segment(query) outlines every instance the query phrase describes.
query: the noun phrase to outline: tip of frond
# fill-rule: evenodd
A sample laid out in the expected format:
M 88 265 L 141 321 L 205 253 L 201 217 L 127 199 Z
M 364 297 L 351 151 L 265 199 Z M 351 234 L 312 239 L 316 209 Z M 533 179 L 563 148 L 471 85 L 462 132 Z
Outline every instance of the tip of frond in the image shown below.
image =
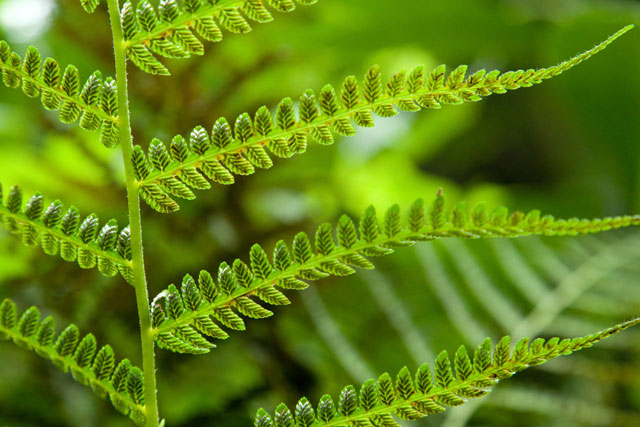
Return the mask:
M 622 28 L 608 38 L 605 43 L 608 44 L 615 40 L 634 28 L 636 24 L 630 24 Z
M 636 317 L 621 323 L 617 325 L 616 329 L 622 330 L 630 328 L 635 326 L 640 325 L 640 317 Z
M 635 28 L 635 24 L 630 24 L 624 27 L 615 34 L 620 34 L 620 35 L 625 33 L 629 31 L 634 28 Z

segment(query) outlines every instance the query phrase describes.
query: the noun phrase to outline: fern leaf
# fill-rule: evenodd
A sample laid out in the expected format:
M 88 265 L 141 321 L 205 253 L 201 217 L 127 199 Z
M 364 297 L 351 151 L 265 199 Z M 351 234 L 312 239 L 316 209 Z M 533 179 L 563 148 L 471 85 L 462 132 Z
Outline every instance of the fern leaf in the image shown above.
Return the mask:
M 124 359 L 116 366 L 116 359 L 112 349 L 108 344 L 98 349 L 95 337 L 89 333 L 81 339 L 77 327 L 71 323 L 56 338 L 54 321 L 51 315 L 40 321 L 40 312 L 34 305 L 20 315 L 15 305 L 10 299 L 4 299 L 0 307 L 0 340 L 12 340 L 20 347 L 34 351 L 41 357 L 51 360 L 53 364 L 64 372 L 70 372 L 74 379 L 84 385 L 88 385 L 101 398 L 109 397 L 115 408 L 124 414 L 130 416 L 138 425 L 143 425 L 145 420 L 144 391 L 143 379 L 139 368 L 132 366 L 128 360 Z M 126 386 L 122 387 L 123 379 Z
M 417 111 L 423 108 L 439 108 L 443 105 L 477 101 L 494 93 L 500 93 L 540 83 L 565 71 L 600 51 L 631 28 L 631 26 L 622 29 L 600 44 L 584 53 L 553 67 L 504 73 L 479 71 L 465 78 L 466 66 L 458 67 L 447 75 L 444 66 L 439 66 L 426 77 L 422 65 L 407 74 L 403 71 L 392 76 L 384 88 L 379 68 L 375 66 L 366 73 L 360 86 L 353 75 L 344 81 L 339 97 L 331 85 L 324 86 L 317 97 L 309 89 L 299 98 L 297 120 L 291 98 L 284 98 L 276 108 L 274 119 L 266 107 L 259 108 L 252 121 L 247 113 L 241 114 L 235 122 L 234 130 L 224 117 L 216 121 L 209 136 L 201 125 L 192 130 L 189 144 L 183 143 L 179 155 L 159 159 L 168 149 L 161 141 L 154 139 L 148 154 L 150 165 L 147 173 L 137 179 L 141 194 L 150 206 L 161 212 L 172 212 L 180 208 L 171 196 L 193 198 L 193 194 L 185 191 L 178 195 L 167 181 L 176 179 L 193 188 L 208 188 L 201 179 L 189 182 L 189 175 L 203 175 L 215 182 L 232 185 L 235 175 L 253 174 L 256 168 L 269 168 L 273 164 L 266 150 L 278 157 L 286 157 L 305 152 L 308 136 L 322 144 L 333 144 L 334 134 L 349 136 L 356 133 L 354 125 L 369 127 L 374 125 L 373 113 L 383 117 L 390 117 L 398 113 L 397 109 L 408 111 Z M 146 157 L 140 149 L 132 161 L 136 164 Z
M 486 395 L 499 380 L 510 378 L 513 374 L 564 355 L 568 355 L 592 346 L 598 342 L 640 323 L 639 317 L 587 336 L 561 340 L 554 338 L 546 340 L 539 338 L 530 343 L 528 338 L 521 339 L 511 351 L 510 336 L 503 337 L 493 349 L 488 338 L 479 347 L 472 362 L 465 347 L 461 346 L 454 355 L 455 375 L 447 351 L 441 352 L 436 359 L 433 368 L 427 363 L 420 366 L 414 377 L 406 367 L 400 370 L 394 382 L 388 373 L 384 373 L 376 380 L 372 379 L 364 382 L 358 394 L 353 386 L 346 386 L 340 394 L 337 412 L 330 395 L 323 395 L 315 412 L 307 398 L 300 399 L 293 412 L 283 404 L 279 405 L 272 416 L 263 409 L 258 410 L 254 423 L 256 427 L 277 425 L 316 426 L 369 426 L 373 425 L 398 426 L 397 420 L 417 420 L 426 416 L 443 412 L 449 407 L 465 404 L 468 399 Z
M 86 12 L 90 14 L 94 12 L 97 7 L 100 3 L 100 0 L 80 0 L 80 2 L 83 8 Z
M 479 214 L 487 209 L 481 203 L 469 212 L 459 206 L 452 212 L 446 210 L 443 194 L 439 191 L 429 210 L 429 215 L 425 214 L 424 202 L 418 201 L 411 206 L 406 221 L 402 221 L 397 204 L 393 206 L 386 213 L 384 222 L 379 222 L 374 208 L 370 207 L 363 213 L 357 229 L 353 220 L 345 215 L 339 220 L 336 231 L 328 222 L 319 226 L 315 235 L 315 251 L 307 234 L 299 233 L 294 237 L 290 250 L 283 241 L 277 242 L 271 259 L 260 245 L 251 247 L 248 265 L 237 258 L 230 267 L 226 262 L 220 264 L 216 283 L 209 272 L 201 271 L 197 282 L 189 275 L 185 276 L 180 292 L 173 284 L 155 298 L 153 309 L 154 328 L 153 333 L 161 347 L 181 353 L 206 353 L 212 346 L 194 337 L 194 331 L 203 337 L 215 335 L 206 331 L 205 323 L 237 330 L 246 329 L 242 317 L 261 318 L 271 316 L 271 312 L 255 301 L 256 298 L 268 304 L 277 305 L 290 303 L 280 290 L 302 290 L 309 286 L 307 280 L 317 280 L 331 275 L 343 276 L 355 273 L 355 268 L 373 268 L 367 257 L 384 255 L 393 252 L 396 247 L 411 245 L 415 242 L 446 238 L 520 237 L 530 235 L 571 235 L 593 233 L 614 228 L 640 225 L 640 215 L 587 220 L 572 219 L 568 220 L 556 219 L 549 215 L 541 217 L 538 210 L 525 215 L 518 211 L 509 215 L 506 208 L 498 208 L 491 214 Z M 460 219 L 471 217 L 474 212 L 477 217 L 474 221 Z M 185 335 L 185 326 L 191 327 Z
M 43 196 L 39 193 L 34 194 L 23 207 L 21 188 L 12 186 L 4 202 L 1 182 L 0 185 L 0 218 L 8 231 L 21 237 L 22 242 L 28 246 L 40 245 L 45 253 L 52 256 L 60 253 L 61 258 L 70 262 L 77 261 L 80 267 L 85 269 L 97 267 L 102 274 L 109 277 L 115 276 L 119 271 L 128 282 L 131 275 L 131 252 L 128 225 L 118 232 L 117 223 L 113 218 L 100 227 L 98 216 L 91 214 L 81 221 L 79 211 L 71 205 L 65 212 L 62 203 L 58 200 L 54 201 L 45 208 Z
M 2 39 L 0 43 L 0 69 L 4 84 L 11 88 L 21 88 L 28 97 L 34 98 L 40 96 L 42 105 L 48 110 L 59 110 L 59 120 L 64 123 L 75 123 L 79 119 L 79 126 L 88 131 L 100 131 L 100 140 L 107 148 L 115 147 L 119 142 L 117 106 L 115 81 L 109 77 L 103 79 L 99 71 L 94 72 L 81 87 L 78 69 L 72 65 L 68 65 L 62 74 L 60 64 L 52 58 L 46 58 L 43 63 L 39 51 L 31 45 L 27 50 L 24 61 L 21 61 L 20 56 L 12 51 L 8 43 Z M 97 5 L 97 1 L 86 1 L 89 7 Z
M 169 72 L 152 53 L 169 58 L 186 58 L 192 55 L 204 55 L 204 47 L 195 34 L 208 41 L 219 42 L 223 37 L 221 27 L 233 33 L 243 34 L 251 31 L 251 26 L 245 18 L 258 23 L 272 22 L 273 17 L 262 0 L 222 0 L 216 1 L 194 0 L 184 0 L 181 7 L 177 0 L 160 0 L 156 10 L 148 0 L 142 0 L 135 9 L 130 1 L 124 2 L 120 14 L 123 25 L 127 54 L 134 64 L 147 73 L 163 75 L 168 75 Z M 268 5 L 281 12 L 288 12 L 296 9 L 293 0 L 267 0 Z M 318 0 L 296 0 L 301 5 L 313 5 Z

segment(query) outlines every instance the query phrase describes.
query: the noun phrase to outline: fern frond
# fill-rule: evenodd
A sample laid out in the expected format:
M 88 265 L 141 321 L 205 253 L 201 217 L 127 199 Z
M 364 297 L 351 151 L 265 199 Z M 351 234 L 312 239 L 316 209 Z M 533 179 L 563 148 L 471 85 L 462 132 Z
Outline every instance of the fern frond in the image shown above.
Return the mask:
M 90 14 L 94 12 L 97 7 L 100 3 L 100 0 L 80 0 L 80 2 L 83 8 L 86 12 Z
M 144 394 L 131 392 L 143 387 L 143 380 L 139 368 L 132 366 L 128 359 L 123 359 L 117 364 L 112 348 L 108 345 L 98 348 L 95 337 L 90 333 L 81 338 L 78 328 L 72 323 L 56 336 L 55 323 L 51 315 L 41 320 L 40 311 L 34 305 L 20 315 L 15 305 L 10 299 L 5 299 L 0 306 L 0 340 L 12 340 L 20 347 L 34 351 L 41 357 L 51 360 L 53 364 L 64 372 L 70 372 L 75 380 L 91 387 L 95 394 L 102 398 L 108 397 L 118 411 L 129 416 L 138 424 L 144 424 L 145 417 Z
M 142 0 L 136 8 L 128 1 L 124 3 L 120 14 L 123 25 L 127 54 L 133 63 L 147 73 L 163 75 L 171 74 L 155 55 L 171 58 L 186 58 L 192 55 L 202 55 L 205 47 L 195 34 L 208 41 L 219 42 L 223 37 L 222 28 L 233 33 L 243 34 L 251 31 L 251 26 L 245 18 L 258 23 L 270 22 L 274 19 L 262 0 L 183 0 L 181 7 L 177 0 L 161 0 L 156 10 L 148 0 Z M 267 0 L 266 3 L 274 9 L 281 12 L 289 12 L 295 9 L 294 0 Z M 296 0 L 299 5 L 313 5 L 318 0 Z
M 307 280 L 314 281 L 331 275 L 344 276 L 355 273 L 355 268 L 373 269 L 373 265 L 368 258 L 392 253 L 394 248 L 411 245 L 417 242 L 449 237 L 472 238 L 495 237 L 518 237 L 530 235 L 571 235 L 592 233 L 625 226 L 640 225 L 640 215 L 588 220 L 558 220 L 549 215 L 540 217 L 540 211 L 508 213 L 507 209 L 502 207 L 489 214 L 481 203 L 468 212 L 461 203 L 451 212 L 446 210 L 443 196 L 440 191 L 426 213 L 422 199 L 414 202 L 403 222 L 397 204 L 388 209 L 381 224 L 373 207 L 369 207 L 363 214 L 357 227 L 352 219 L 345 215 L 341 217 L 335 230 L 329 223 L 320 225 L 315 234 L 315 251 L 307 234 L 301 232 L 296 235 L 290 250 L 283 240 L 276 243 L 271 261 L 261 246 L 256 244 L 251 249 L 248 265 L 238 258 L 230 265 L 224 262 L 220 264 L 216 283 L 208 271 L 201 271 L 197 282 L 189 275 L 185 275 L 180 291 L 173 285 L 158 295 L 152 304 L 153 334 L 160 347 L 182 353 L 206 353 L 214 346 L 203 337 L 224 338 L 228 336 L 218 324 L 230 329 L 245 330 L 243 317 L 260 318 L 271 316 L 272 312 L 255 302 L 255 297 L 270 305 L 288 305 L 289 301 L 280 290 L 301 290 L 309 287 Z
M 0 43 L 0 67 L 3 83 L 10 88 L 20 88 L 29 97 L 34 98 L 39 96 L 45 109 L 59 111 L 59 120 L 64 123 L 74 123 L 79 120 L 79 126 L 86 131 L 100 131 L 100 140 L 107 148 L 115 147 L 119 142 L 116 85 L 115 81 L 109 77 L 103 79 L 100 71 L 95 71 L 82 86 L 78 70 L 74 65 L 69 65 L 62 71 L 58 62 L 50 57 L 43 61 L 37 48 L 30 46 L 27 50 L 23 61 L 17 53 L 12 51 L 8 43 L 2 39 Z
M 45 253 L 52 256 L 60 253 L 61 258 L 69 262 L 76 261 L 81 268 L 86 269 L 97 267 L 102 274 L 109 277 L 115 276 L 119 272 L 129 283 L 132 273 L 130 232 L 128 225 L 119 231 L 116 220 L 108 220 L 100 229 L 98 216 L 91 214 L 81 221 L 80 212 L 73 206 L 69 206 L 65 212 L 62 202 L 55 200 L 45 208 L 43 197 L 39 192 L 30 197 L 24 207 L 22 192 L 18 186 L 13 186 L 4 200 L 2 184 L 0 182 L 0 218 L 4 226 L 9 232 L 20 236 L 23 243 L 28 246 L 40 245 Z
M 447 75 L 444 64 L 427 74 L 421 65 L 407 74 L 402 71 L 391 76 L 384 87 L 379 67 L 375 66 L 366 73 L 360 86 L 354 76 L 346 77 L 339 95 L 331 85 L 326 85 L 317 96 L 309 89 L 299 98 L 297 118 L 292 98 L 284 98 L 276 108 L 274 117 L 266 106 L 259 108 L 253 118 L 246 113 L 240 115 L 232 126 L 224 117 L 215 122 L 210 135 L 201 125 L 193 128 L 188 142 L 180 135 L 174 137 L 169 147 L 156 138 L 152 141 L 147 155 L 137 146 L 131 161 L 135 167 L 141 196 L 152 207 L 160 212 L 173 212 L 180 208 L 172 197 L 191 199 L 196 197 L 190 188 L 206 189 L 211 187 L 206 178 L 221 184 L 233 184 L 235 175 L 252 175 L 256 168 L 271 168 L 272 162 L 267 150 L 277 157 L 286 157 L 305 152 L 309 135 L 321 144 L 333 144 L 335 134 L 347 136 L 355 134 L 355 125 L 366 127 L 374 126 L 374 113 L 381 117 L 390 117 L 398 114 L 397 109 L 405 111 L 417 111 L 423 108 L 438 108 L 442 105 L 478 101 L 487 96 L 533 85 L 560 74 L 600 51 L 632 27 L 628 25 L 600 44 L 580 55 L 549 68 L 512 71 L 501 74 L 497 71 L 487 72 L 481 70 L 465 78 L 467 66 L 459 66 Z
M 514 374 L 530 367 L 542 364 L 552 359 L 588 348 L 600 341 L 623 330 L 640 324 L 640 318 L 636 318 L 596 333 L 582 337 L 570 339 L 553 338 L 546 340 L 538 338 L 530 342 L 528 338 L 519 339 L 512 351 L 510 336 L 503 337 L 493 349 L 489 338 L 482 342 L 471 357 L 464 345 L 458 348 L 452 362 L 446 350 L 441 352 L 435 360 L 434 369 L 427 363 L 421 365 L 413 377 L 407 367 L 401 368 L 394 382 L 388 373 L 383 374 L 376 380 L 371 378 L 361 386 L 359 392 L 352 386 L 345 387 L 340 394 L 337 406 L 329 395 L 322 396 L 315 410 L 307 398 L 300 399 L 293 412 L 284 404 L 279 405 L 272 416 L 262 409 L 257 412 L 254 427 L 279 426 L 343 426 L 347 425 L 362 426 L 400 426 L 396 420 L 416 420 L 426 416 L 443 412 L 449 407 L 464 405 L 468 399 L 486 395 L 499 380 L 510 378 Z

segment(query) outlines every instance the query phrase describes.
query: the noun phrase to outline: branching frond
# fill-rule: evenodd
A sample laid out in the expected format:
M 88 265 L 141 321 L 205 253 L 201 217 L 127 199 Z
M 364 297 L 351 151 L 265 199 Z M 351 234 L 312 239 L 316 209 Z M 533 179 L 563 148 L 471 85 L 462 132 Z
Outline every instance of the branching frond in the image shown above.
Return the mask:
M 230 265 L 224 262 L 219 266 L 216 284 L 209 272 L 201 270 L 197 282 L 189 275 L 184 277 L 180 291 L 173 285 L 158 295 L 152 305 L 154 328 L 153 333 L 159 346 L 180 353 L 207 353 L 213 346 L 204 336 L 223 339 L 229 336 L 217 324 L 236 330 L 246 329 L 242 317 L 259 318 L 269 317 L 273 313 L 254 301 L 255 296 L 267 304 L 278 305 L 288 304 L 290 300 L 279 290 L 302 290 L 309 286 L 305 280 L 317 280 L 331 275 L 342 276 L 353 274 L 356 268 L 373 269 L 373 265 L 367 258 L 392 253 L 394 248 L 411 245 L 416 242 L 449 237 L 471 238 L 494 237 L 518 237 L 530 235 L 571 235 L 592 233 L 625 226 L 640 225 L 640 215 L 588 220 L 557 220 L 549 215 L 540 217 L 540 211 L 508 213 L 507 209 L 502 207 L 489 214 L 483 204 L 478 204 L 469 212 L 462 203 L 450 212 L 446 210 L 443 196 L 440 192 L 425 215 L 423 200 L 417 200 L 411 207 L 404 222 L 397 204 L 388 209 L 380 225 L 374 207 L 370 207 L 363 213 L 357 227 L 352 219 L 345 215 L 341 217 L 335 230 L 329 223 L 320 225 L 315 234 L 315 251 L 307 234 L 301 232 L 295 236 L 290 250 L 283 240 L 276 243 L 271 261 L 262 247 L 256 244 L 251 249 L 248 265 L 238 258 Z
M 94 71 L 82 86 L 78 70 L 74 65 L 68 65 L 63 72 L 57 60 L 46 58 L 43 62 L 39 51 L 31 45 L 27 50 L 23 61 L 17 53 L 12 51 L 8 43 L 2 39 L 0 43 L 0 69 L 3 83 L 9 88 L 21 88 L 25 95 L 32 98 L 40 97 L 45 110 L 59 110 L 59 120 L 64 123 L 74 123 L 79 120 L 79 126 L 88 131 L 100 131 L 100 141 L 107 147 L 115 147 L 119 142 L 116 85 L 115 81 L 109 77 L 103 79 L 100 71 Z
M 413 377 L 407 366 L 401 369 L 394 382 L 388 373 L 382 374 L 377 380 L 369 379 L 357 391 L 353 386 L 346 386 L 340 393 L 337 406 L 329 395 L 322 396 L 315 410 L 307 398 L 300 399 L 292 412 L 284 403 L 278 406 L 273 417 L 261 408 L 255 418 L 255 427 L 277 427 L 346 426 L 377 426 L 394 427 L 399 425 L 396 420 L 416 420 L 426 416 L 443 412 L 449 407 L 462 405 L 470 399 L 486 395 L 499 380 L 510 378 L 514 374 L 530 367 L 542 364 L 552 359 L 591 347 L 599 341 L 640 323 L 640 317 L 596 333 L 582 337 L 570 339 L 553 338 L 546 340 L 538 338 L 530 342 L 528 338 L 519 339 L 512 351 L 510 336 L 504 336 L 494 348 L 489 338 L 482 342 L 471 357 L 464 345 L 458 348 L 452 362 L 446 350 L 442 352 L 436 358 L 433 371 L 428 363 L 421 365 Z
M 274 19 L 262 0 L 183 0 L 181 7 L 177 0 L 161 0 L 156 10 L 147 0 L 139 1 L 136 9 L 129 0 L 122 5 L 121 16 L 127 53 L 132 62 L 144 71 L 153 74 L 166 75 L 170 74 L 166 67 L 154 56 L 158 55 L 168 58 L 186 58 L 192 55 L 201 55 L 205 52 L 202 42 L 195 36 L 194 32 L 207 41 L 218 42 L 224 37 L 221 28 L 234 33 L 243 34 L 251 31 L 251 27 L 245 18 L 260 23 L 270 22 Z M 289 12 L 296 8 L 293 0 L 266 0 L 267 5 L 280 12 Z M 314 4 L 318 0 L 294 0 L 302 6 Z
M 600 51 L 631 28 L 629 25 L 589 51 L 549 68 L 512 71 L 501 74 L 497 71 L 488 72 L 481 70 L 466 77 L 467 67 L 463 65 L 447 74 L 444 64 L 427 74 L 421 65 L 408 73 L 402 71 L 391 76 L 384 87 L 379 67 L 375 66 L 366 73 L 361 84 L 352 76 L 345 79 L 339 95 L 331 85 L 324 86 L 317 97 L 310 89 L 299 98 L 296 117 L 294 103 L 290 97 L 280 102 L 275 111 L 275 118 L 266 106 L 260 107 L 252 119 L 246 112 L 239 116 L 233 126 L 223 117 L 215 122 L 210 135 L 202 125 L 193 129 L 188 141 L 180 135 L 174 137 L 169 147 L 157 139 L 152 141 L 147 155 L 137 146 L 131 159 L 136 171 L 140 194 L 149 205 L 160 212 L 172 212 L 180 208 L 172 197 L 195 199 L 192 189 L 207 189 L 212 187 L 207 179 L 222 184 L 233 184 L 235 175 L 248 175 L 254 173 L 255 168 L 271 168 L 272 162 L 267 150 L 277 157 L 286 157 L 305 152 L 309 135 L 321 144 L 333 144 L 333 133 L 347 136 L 356 134 L 354 124 L 365 127 L 375 126 L 373 113 L 381 117 L 390 117 L 398 114 L 397 109 L 404 111 L 417 111 L 423 108 L 439 108 L 444 104 L 458 104 L 480 100 L 490 95 L 533 85 L 560 74 Z
M 65 212 L 62 203 L 56 199 L 45 208 L 43 196 L 39 193 L 33 194 L 23 207 L 23 198 L 21 189 L 16 186 L 11 187 L 4 204 L 2 184 L 0 182 L 0 219 L 8 231 L 21 237 L 23 243 L 28 246 L 40 245 L 45 253 L 53 256 L 59 252 L 62 259 L 69 262 L 76 261 L 81 268 L 88 269 L 96 267 L 103 275 L 113 277 L 119 272 L 129 282 L 132 276 L 130 231 L 128 225 L 119 231 L 116 220 L 112 219 L 99 228 L 99 218 L 94 214 L 90 214 L 82 221 L 77 207 L 69 206 Z
M 78 328 L 72 323 L 56 336 L 55 323 L 51 315 L 41 321 L 40 312 L 34 305 L 20 315 L 14 303 L 7 298 L 0 305 L 0 340 L 12 340 L 20 347 L 34 351 L 41 357 L 51 360 L 53 364 L 64 372 L 70 372 L 75 380 L 90 387 L 101 398 L 109 397 L 114 407 L 123 414 L 128 415 L 138 424 L 144 424 L 145 418 L 144 393 L 144 380 L 140 369 L 132 365 L 127 358 L 117 363 L 112 349 L 108 344 L 98 349 L 95 337 L 90 333 L 81 338 Z

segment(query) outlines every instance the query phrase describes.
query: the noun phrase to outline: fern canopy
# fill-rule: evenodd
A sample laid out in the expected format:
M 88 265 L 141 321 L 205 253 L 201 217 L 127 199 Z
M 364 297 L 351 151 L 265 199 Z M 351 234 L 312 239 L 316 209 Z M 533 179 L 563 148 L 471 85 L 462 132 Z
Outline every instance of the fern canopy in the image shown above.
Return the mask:
M 320 144 L 334 144 L 334 134 L 349 136 L 356 134 L 355 126 L 374 127 L 374 113 L 381 117 L 390 117 L 398 114 L 398 110 L 413 112 L 426 108 L 439 108 L 443 105 L 479 101 L 484 97 L 538 84 L 571 68 L 602 50 L 632 27 L 628 25 L 592 49 L 553 67 L 505 72 L 480 70 L 467 76 L 467 65 L 462 65 L 447 73 L 444 64 L 427 73 L 422 65 L 409 72 L 402 71 L 391 76 L 384 85 L 379 67 L 375 66 L 368 71 L 360 84 L 354 76 L 346 77 L 339 92 L 330 85 L 325 85 L 317 96 L 311 89 L 303 93 L 297 102 L 297 116 L 294 101 L 290 98 L 283 99 L 277 106 L 274 117 L 266 106 L 259 108 L 253 117 L 246 113 L 240 114 L 232 125 L 224 117 L 216 120 L 210 133 L 202 126 L 194 127 L 187 140 L 181 134 L 173 138 L 169 146 L 157 139 L 152 140 L 147 155 L 138 145 L 134 149 L 131 160 L 134 167 L 141 197 L 155 210 L 166 213 L 179 210 L 179 206 L 173 197 L 190 200 L 196 197 L 191 188 L 202 190 L 212 188 L 209 180 L 222 184 L 233 184 L 235 175 L 249 175 L 254 173 L 256 168 L 270 168 L 273 164 L 269 154 L 284 158 L 305 152 L 309 135 Z
M 44 198 L 39 192 L 31 196 L 24 206 L 22 192 L 18 186 L 12 186 L 4 200 L 3 189 L 0 182 L 0 218 L 5 228 L 11 233 L 19 236 L 24 244 L 28 246 L 40 245 L 45 253 L 53 256 L 59 253 L 61 258 L 69 262 L 77 262 L 82 269 L 97 268 L 104 276 L 113 277 L 119 272 L 129 282 L 132 276 L 130 231 L 128 225 L 119 231 L 116 220 L 112 219 L 99 226 L 99 218 L 94 214 L 87 215 L 82 221 L 77 207 L 70 206 L 65 210 L 62 203 L 58 200 L 53 201 L 45 209 Z
M 588 348 L 602 340 L 640 323 L 640 319 L 636 318 L 590 335 L 571 339 L 552 338 L 547 341 L 540 337 L 530 342 L 529 338 L 521 338 L 511 350 L 511 337 L 505 336 L 494 347 L 488 337 L 476 349 L 472 357 L 464 346 L 459 347 L 452 360 L 445 350 L 436 357 L 433 370 L 428 363 L 421 365 L 413 376 L 406 366 L 400 370 L 394 382 L 388 373 L 367 381 L 357 390 L 352 386 L 347 386 L 341 391 L 337 406 L 329 395 L 322 396 L 315 410 L 307 398 L 299 399 L 293 412 L 284 404 L 279 405 L 272 416 L 260 408 L 255 418 L 254 427 L 291 426 L 343 426 L 347 425 L 399 427 L 395 418 L 402 420 L 416 420 L 426 416 L 443 412 L 449 407 L 463 405 L 468 399 L 485 396 L 496 383 L 532 366 L 540 365 L 552 359 Z
M 12 301 L 6 298 L 0 305 L 0 340 L 12 340 L 20 347 L 34 351 L 41 357 L 51 360 L 53 364 L 64 372 L 70 372 L 74 379 L 82 384 L 87 385 L 101 398 L 109 397 L 114 407 L 120 412 L 131 417 L 137 424 L 143 425 L 145 421 L 144 391 L 144 381 L 140 368 L 133 366 L 126 358 L 117 363 L 112 347 L 108 345 L 99 348 L 94 336 L 90 333 L 81 338 L 78 328 L 73 324 L 68 325 L 56 336 L 55 320 L 49 315 L 41 321 L 41 314 L 37 307 L 33 306 L 20 314 Z
M 37 48 L 30 46 L 27 50 L 23 61 L 17 53 L 12 51 L 8 43 L 2 39 L 0 43 L 0 68 L 4 85 L 10 88 L 21 88 L 25 95 L 32 98 L 40 97 L 43 107 L 48 110 L 58 110 L 60 122 L 71 124 L 77 122 L 83 130 L 100 132 L 100 140 L 104 146 L 111 148 L 119 144 L 116 83 L 110 76 L 103 79 L 101 71 L 93 72 L 82 85 L 78 69 L 70 64 L 63 70 L 55 59 L 47 58 L 43 61 Z
M 166 58 L 187 58 L 193 55 L 204 55 L 204 47 L 201 41 L 195 36 L 194 32 L 207 41 L 218 42 L 224 38 L 221 28 L 233 33 L 242 34 L 250 32 L 252 28 L 245 18 L 258 23 L 272 22 L 273 17 L 262 0 L 183 0 L 181 6 L 177 0 L 161 0 L 157 8 L 153 7 L 149 1 L 143 0 L 135 8 L 129 0 L 123 4 L 120 15 L 124 32 L 127 55 L 134 64 L 147 73 L 162 75 L 170 74 L 167 68 L 157 59 L 155 54 Z M 291 12 L 297 7 L 293 0 L 266 0 L 267 5 L 280 12 Z M 300 5 L 313 5 L 318 0 L 295 0 Z
M 331 276 L 345 276 L 355 273 L 355 268 L 373 269 L 373 265 L 368 258 L 392 253 L 395 248 L 412 245 L 416 242 L 444 238 L 518 237 L 532 235 L 573 235 L 599 232 L 613 228 L 640 225 L 640 215 L 587 220 L 574 219 L 558 220 L 549 215 L 541 216 L 539 211 L 509 213 L 503 206 L 488 214 L 484 204 L 479 204 L 469 211 L 463 202 L 450 211 L 446 211 L 444 198 L 440 192 L 427 211 L 421 198 L 414 203 L 403 220 L 397 204 L 387 210 L 381 224 L 374 208 L 370 207 L 363 213 L 357 226 L 350 217 L 342 215 L 335 229 L 327 222 L 316 229 L 314 250 L 307 234 L 301 232 L 296 235 L 290 249 L 282 240 L 276 243 L 271 261 L 262 247 L 256 244 L 251 249 L 248 264 L 238 258 L 231 264 L 224 262 L 219 266 L 216 283 L 210 273 L 202 270 L 196 281 L 190 274 L 184 277 L 180 290 L 173 284 L 155 298 L 152 305 L 153 333 L 159 346 L 175 352 L 199 354 L 207 352 L 215 346 L 204 337 L 224 339 L 229 336 L 219 325 L 235 330 L 245 330 L 245 325 L 241 316 L 252 318 L 270 317 L 273 313 L 254 300 L 256 298 L 269 305 L 284 305 L 290 302 L 281 290 L 303 290 L 309 286 L 307 282 Z

